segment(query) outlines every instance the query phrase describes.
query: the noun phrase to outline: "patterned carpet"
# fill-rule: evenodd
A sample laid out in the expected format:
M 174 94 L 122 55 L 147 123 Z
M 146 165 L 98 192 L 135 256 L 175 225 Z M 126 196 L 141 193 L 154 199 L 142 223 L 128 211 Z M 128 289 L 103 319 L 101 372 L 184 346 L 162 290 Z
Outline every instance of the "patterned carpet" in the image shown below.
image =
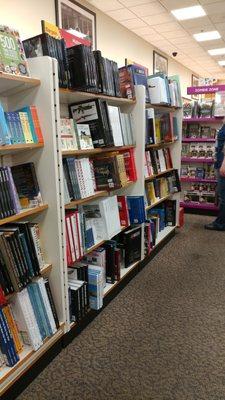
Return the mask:
M 225 400 L 225 232 L 211 232 L 203 230 L 203 224 L 212 218 L 190 215 L 186 217 L 186 226 L 126 287 L 86 329 L 65 349 L 54 360 L 20 396 L 17 400 L 156 400 Z

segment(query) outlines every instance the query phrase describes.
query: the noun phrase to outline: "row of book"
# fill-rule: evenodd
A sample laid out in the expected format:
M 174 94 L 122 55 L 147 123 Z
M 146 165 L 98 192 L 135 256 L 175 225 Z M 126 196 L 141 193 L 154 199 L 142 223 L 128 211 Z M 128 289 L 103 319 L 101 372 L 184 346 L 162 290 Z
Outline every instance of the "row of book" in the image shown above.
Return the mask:
M 220 104 L 217 104 L 214 99 L 212 100 L 206 99 L 202 99 L 204 100 L 188 101 L 184 101 L 183 104 L 183 114 L 184 118 L 211 118 L 215 116 L 217 116 L 217 108 L 220 108 Z
M 215 144 L 211 143 L 190 143 L 192 144 L 187 143 L 183 143 L 182 146 L 182 156 L 185 157 L 204 158 L 213 158 L 215 154 Z
M 145 167 L 144 172 L 145 178 L 148 178 L 152 176 L 168 170 L 169 169 L 173 168 L 172 160 L 170 150 L 169 148 L 165 148 L 161 149 L 153 149 L 145 151 Z
M 121 113 L 119 107 L 108 105 L 106 101 L 101 99 L 92 99 L 69 105 L 69 113 L 77 125 L 81 124 L 89 126 L 92 143 L 95 148 L 129 145 L 134 144 L 132 118 L 131 114 Z M 78 145 L 80 141 L 80 135 L 79 133 Z
M 79 103 L 79 117 L 78 114 L 78 110 L 73 108 L 73 118 L 61 118 L 60 122 L 61 130 L 61 140 L 62 150 L 79 150 L 92 149 L 95 147 L 135 145 L 134 141 L 132 123 L 132 118 L 131 114 L 121 113 L 120 108 L 115 106 L 111 106 L 104 102 L 99 100 L 91 101 L 92 105 L 88 104 Z M 105 115 L 107 118 L 107 134 L 105 134 L 105 129 L 103 129 L 103 122 L 101 110 L 101 105 L 104 104 L 107 112 Z M 89 112 L 84 114 L 82 114 L 84 108 Z M 98 107 L 92 106 L 98 103 Z M 92 114 L 92 111 L 98 114 Z
M 166 200 L 166 201 L 147 211 L 146 219 L 144 229 L 144 255 L 147 256 L 150 254 L 155 245 L 156 245 L 159 233 L 163 231 L 167 226 L 176 226 L 176 201 L 172 200 Z
M 0 145 L 23 144 L 43 143 L 43 137 L 38 115 L 37 110 L 35 106 L 27 106 L 20 109 L 20 110 L 4 112 L 2 104 L 0 102 Z
M 217 134 L 217 129 L 213 128 L 214 127 L 202 125 L 198 123 L 187 123 L 183 122 L 182 133 L 182 137 L 185 138 L 192 138 L 211 139 L 215 139 Z
M 171 172 L 164 176 L 159 178 L 156 178 L 149 182 L 146 182 L 145 189 L 145 206 L 153 205 L 159 200 L 171 194 L 173 194 L 181 191 L 180 183 L 179 178 L 178 171 L 176 170 L 171 171 Z
M 24 345 L 29 345 L 31 349 L 36 350 L 40 348 L 46 338 L 54 335 L 59 327 L 59 323 L 55 306 L 48 280 L 39 277 L 20 292 L 14 295 L 10 300 L 10 304 L 6 305 L 6 300 L 0 288 L 1 309 L 0 307 L 0 365 L 12 367 L 20 360 L 20 354 L 22 351 Z
M 192 178 L 203 179 L 216 179 L 214 167 L 215 166 L 206 164 L 205 163 L 204 167 L 199 167 L 191 165 L 186 164 L 182 164 L 181 169 L 181 177 L 188 178 L 188 177 Z
M 184 190 L 183 193 L 183 201 L 187 203 L 189 202 L 193 202 L 199 204 L 216 204 L 216 196 L 215 192 L 209 193 L 200 192 L 196 192 L 191 190 Z
M 2 226 L 0 230 L 0 285 L 5 295 L 21 290 L 36 276 L 38 276 L 46 264 L 44 260 L 43 252 L 40 237 L 40 233 L 38 224 L 24 221 L 22 222 L 12 223 Z
M 33 163 L 26 163 L 24 164 L 17 165 L 10 167 L 0 167 L 0 219 L 6 218 L 19 213 L 21 209 L 33 207 L 43 204 L 43 202 L 38 183 L 36 175 L 35 168 Z
M 99 155 L 90 160 L 88 157 L 81 158 L 69 157 L 63 157 L 64 188 L 65 196 L 65 203 L 68 203 L 72 200 L 82 199 L 94 195 L 96 190 L 106 190 L 117 189 L 126 186 L 130 182 L 136 181 L 137 177 L 133 148 L 126 150 L 127 151 L 108 153 L 104 155 Z
M 174 113 L 170 112 L 162 112 L 157 110 L 151 109 L 146 109 L 146 130 L 145 141 L 146 145 L 156 144 L 166 142 L 172 142 L 178 140 L 179 138 L 178 120 Z
M 186 190 L 191 191 L 197 193 L 205 194 L 214 193 L 216 189 L 216 183 L 186 183 L 185 186 Z M 188 189 L 187 187 L 188 185 Z

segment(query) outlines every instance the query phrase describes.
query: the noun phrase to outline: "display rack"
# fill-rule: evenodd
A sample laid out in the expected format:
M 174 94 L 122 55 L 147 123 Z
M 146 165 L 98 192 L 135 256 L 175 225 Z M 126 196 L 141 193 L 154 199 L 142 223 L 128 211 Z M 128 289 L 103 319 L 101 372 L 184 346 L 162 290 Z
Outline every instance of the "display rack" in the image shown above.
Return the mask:
M 216 184 L 217 182 L 216 177 L 210 177 L 206 176 L 205 178 L 201 177 L 191 176 L 181 176 L 183 199 L 180 206 L 184 207 L 187 212 L 202 213 L 206 214 L 215 212 L 219 209 L 215 204 L 207 202 L 189 201 L 185 201 L 185 194 L 191 184 Z M 183 118 L 183 123 L 187 124 L 196 123 L 201 126 L 208 125 L 218 130 L 221 126 L 223 118 L 222 116 L 200 117 Z M 208 157 L 197 157 L 181 156 L 181 164 L 188 164 L 192 166 L 202 167 L 206 168 L 214 163 L 214 158 Z M 210 94 L 223 91 L 225 89 L 224 85 L 217 85 L 213 86 L 189 87 L 187 89 L 187 94 L 192 94 L 199 95 Z M 198 135 L 196 133 L 196 137 L 182 137 L 182 144 L 197 144 L 206 145 L 211 143 L 214 144 L 216 139 L 213 137 L 197 137 Z
M 145 103 L 145 86 L 135 86 L 135 93 L 136 101 L 71 90 L 59 89 L 57 60 L 46 57 L 29 59 L 29 68 L 32 76 L 37 77 L 29 84 L 29 77 L 19 85 L 12 85 L 12 79 L 7 79 L 10 83 L 10 97 L 2 99 L 7 103 L 10 110 L 17 109 L 28 104 L 32 104 L 37 106 L 41 125 L 44 137 L 44 146 L 34 146 L 2 149 L 1 155 L 7 162 L 18 163 L 32 160 L 35 164 L 40 189 L 46 204 L 42 210 L 35 209 L 28 215 L 19 215 L 18 218 L 27 218 L 39 222 L 46 253 L 45 257 L 47 264 L 44 273 L 48 274 L 59 319 L 61 323 L 60 328 L 56 335 L 46 341 L 42 347 L 36 352 L 25 349 L 20 361 L 15 367 L 4 369 L 0 372 L 0 383 L 1 393 L 6 391 L 46 353 L 56 342 L 61 340 L 64 345 L 81 331 L 82 327 L 93 319 L 93 315 L 99 315 L 92 310 L 85 317 L 85 322 L 71 324 L 69 316 L 68 282 L 66 256 L 65 209 L 77 208 L 78 204 L 91 201 L 95 198 L 99 198 L 116 194 L 144 196 L 146 180 L 144 176 L 145 160 L 145 143 L 146 119 L 145 110 L 151 106 Z M 119 106 L 123 112 L 132 113 L 134 138 L 136 142 L 135 146 L 126 146 L 122 148 L 99 149 L 80 151 L 62 151 L 60 135 L 60 117 L 68 117 L 68 104 L 92 98 L 104 98 L 111 104 Z M 76 157 L 115 150 L 123 150 L 134 147 L 135 160 L 137 173 L 137 181 L 131 182 L 126 186 L 110 192 L 102 191 L 88 198 L 64 204 L 64 193 L 62 161 L 64 156 L 71 155 Z M 121 280 L 111 285 L 107 285 L 104 294 L 104 306 L 108 303 L 109 297 L 113 298 L 118 292 L 160 249 L 174 234 L 176 226 L 166 227 L 159 235 L 150 256 L 144 257 L 144 223 L 142 229 L 142 243 L 141 260 L 121 271 Z M 180 170 L 182 115 L 182 109 L 157 105 L 151 107 L 174 112 L 178 119 L 179 140 L 169 143 L 161 143 L 154 147 L 170 146 L 173 164 L 173 168 Z M 179 193 L 161 199 L 150 207 L 153 207 L 169 198 L 176 200 L 176 225 L 178 224 L 179 212 Z M 103 244 L 104 240 L 86 251 L 87 254 Z M 172 171 L 171 169 L 155 176 L 151 179 Z M 24 89 L 22 97 L 20 91 Z M 4 88 L 4 93 L 8 90 Z

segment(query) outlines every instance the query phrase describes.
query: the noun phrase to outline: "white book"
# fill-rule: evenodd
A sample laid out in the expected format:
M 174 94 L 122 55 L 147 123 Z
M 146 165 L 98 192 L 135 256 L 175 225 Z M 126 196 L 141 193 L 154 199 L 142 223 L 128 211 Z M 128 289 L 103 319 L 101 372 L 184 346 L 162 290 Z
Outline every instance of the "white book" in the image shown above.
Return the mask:
M 158 155 L 160 166 L 160 171 L 162 172 L 166 171 L 167 168 L 166 165 L 164 154 L 162 149 L 158 149 Z
M 32 237 L 35 249 L 36 254 L 38 261 L 40 269 L 41 270 L 45 265 L 45 263 L 43 253 L 41 246 L 40 239 L 40 233 L 38 224 L 37 224 L 32 225 L 34 226 L 30 225 L 30 230 Z
M 57 330 L 51 307 L 50 304 L 43 278 L 41 278 L 43 277 L 39 278 L 35 281 L 38 283 L 42 297 L 47 314 L 52 331 L 53 334 L 55 334 Z
M 79 241 L 77 227 L 76 218 L 75 214 L 70 216 L 71 223 L 71 227 L 73 236 L 74 249 L 76 258 L 78 260 L 80 258 Z
M 175 86 L 174 82 L 170 82 L 172 83 L 169 83 L 169 89 L 171 102 L 171 106 L 175 106 L 177 105 L 176 96 Z
M 121 128 L 122 129 L 123 143 L 125 146 L 129 144 L 127 134 L 127 132 L 125 120 L 125 114 L 120 112 Z
M 62 150 L 78 150 L 77 140 L 76 135 L 73 119 L 65 118 L 60 118 L 61 141 L 61 143 Z
M 123 146 L 123 138 L 121 126 L 120 116 L 120 112 L 118 107 L 114 106 L 108 105 L 108 109 L 109 117 L 111 125 L 114 143 L 115 146 Z
M 66 217 L 66 221 L 67 231 L 69 243 L 71 255 L 72 260 L 74 263 L 76 259 L 75 250 L 73 238 L 71 224 L 71 219 L 68 215 L 68 217 Z
M 155 124 L 155 112 L 153 108 L 150 108 L 146 110 L 146 115 L 147 119 L 148 119 L 152 120 L 153 134 L 153 144 L 157 143 L 156 133 Z
M 79 148 L 84 150 L 87 149 L 93 149 L 93 144 L 91 135 L 90 128 L 88 124 L 79 124 L 78 122 L 77 127 L 77 132 L 79 144 Z
M 165 81 L 162 77 L 158 76 L 156 77 L 148 77 L 147 81 L 148 83 L 150 98 L 151 103 L 153 104 L 168 103 L 166 86 L 166 82 Z
M 11 300 L 11 304 L 13 312 L 14 317 L 18 328 L 21 335 L 24 343 L 29 345 L 34 349 L 32 350 L 37 350 L 43 343 L 37 322 L 35 316 L 29 296 L 27 289 L 25 287 L 21 292 L 16 294 Z
M 77 213 L 77 221 L 78 231 L 79 237 L 80 249 L 81 257 L 83 256 L 84 252 L 84 244 L 82 239 L 81 224 L 81 217 L 80 213 Z
M 106 233 L 106 237 L 107 239 L 111 239 L 113 237 L 117 234 L 121 232 L 121 227 L 120 222 L 119 211 L 118 207 L 117 196 L 112 196 L 99 201 L 101 214 L 104 221 Z

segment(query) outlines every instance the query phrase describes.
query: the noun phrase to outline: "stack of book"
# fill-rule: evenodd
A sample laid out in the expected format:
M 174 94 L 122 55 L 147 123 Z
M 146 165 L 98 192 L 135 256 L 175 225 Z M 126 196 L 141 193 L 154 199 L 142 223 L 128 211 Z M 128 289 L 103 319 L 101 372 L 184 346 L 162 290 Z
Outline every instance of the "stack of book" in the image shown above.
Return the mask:
M 186 178 L 192 178 L 201 179 L 199 180 L 205 179 L 216 180 L 215 172 L 214 167 L 213 165 L 209 165 L 205 164 L 204 167 L 198 167 L 186 164 L 182 164 L 181 171 L 181 177 Z
M 20 354 L 23 349 L 23 345 L 29 345 L 34 350 L 38 350 L 41 346 L 46 338 L 51 336 L 56 332 L 59 327 L 59 323 L 53 299 L 48 280 L 39 277 L 20 292 L 14 295 L 11 299 L 9 305 L 3 305 L 7 303 L 1 295 L 2 306 L 0 310 L 0 363 L 11 367 L 17 363 L 20 358 Z
M 201 143 L 190 143 L 192 144 L 187 143 L 183 143 L 182 146 L 182 157 L 186 157 L 201 158 L 205 159 L 206 158 L 212 159 L 214 157 L 215 153 L 215 145 L 212 143 L 205 143 L 199 142 Z
M 194 118 L 210 118 L 214 117 L 215 113 L 215 103 L 214 99 L 205 99 L 201 100 L 198 100 L 190 102 L 191 101 L 185 101 L 183 104 L 183 114 L 185 119 Z
M 27 106 L 19 110 L 15 111 L 5 112 L 0 102 L 0 145 L 23 144 L 43 143 L 43 137 L 38 115 L 37 110 L 35 106 Z
M 144 253 L 147 257 L 151 252 L 155 245 L 158 237 L 159 232 L 163 231 L 167 226 L 176 226 L 176 202 L 172 200 L 167 200 L 162 203 L 157 205 L 157 209 L 156 207 L 152 209 L 147 211 L 147 215 L 145 224 L 144 239 Z
M 120 107 L 108 105 L 105 100 L 97 99 L 92 99 L 69 105 L 69 111 L 74 121 L 77 125 L 76 132 L 80 124 L 89 126 L 92 143 L 95 149 L 96 148 L 117 146 L 134 145 L 132 122 L 132 118 L 130 114 L 122 113 L 121 114 Z M 77 131 L 78 142 L 79 144 L 81 134 Z M 80 144 L 80 148 L 84 148 Z
M 183 192 L 183 201 L 186 202 L 194 202 L 203 204 L 204 203 L 208 203 L 215 204 L 216 202 L 216 183 L 193 183 L 187 185 L 189 186 L 184 188 L 186 189 Z
M 145 201 L 146 206 L 154 205 L 157 201 L 171 194 L 179 192 L 181 190 L 178 172 L 177 170 L 173 170 L 167 175 L 160 178 L 157 178 L 151 181 L 146 183 L 146 187 L 145 194 L 146 194 Z
M 146 102 L 149 102 L 149 92 L 147 82 L 147 72 L 146 68 L 140 65 L 135 64 L 132 64 L 119 68 L 120 88 L 121 93 L 123 97 L 131 99 L 134 99 L 135 97 L 134 85 L 141 85 L 145 86 L 146 94 L 146 99 L 145 97 Z
M 215 139 L 217 133 L 217 129 L 213 128 L 210 126 L 203 125 L 198 123 L 187 123 L 183 122 L 182 136 L 184 140 L 185 138 L 202 139 Z
M 169 148 L 162 148 L 164 149 L 159 149 L 153 150 L 153 149 L 146 151 L 145 152 L 145 178 L 148 178 L 152 176 L 166 171 L 169 169 L 173 168 L 171 155 L 170 150 Z
M 88 283 L 87 272 L 84 268 L 78 267 L 72 269 L 68 267 L 68 288 L 69 306 L 70 322 L 79 322 L 86 314 L 89 310 L 89 306 Z M 81 275 L 85 275 L 82 278 Z
M 162 104 L 170 106 L 178 107 L 182 107 L 181 91 L 180 88 L 179 76 L 172 76 L 168 78 L 165 74 L 161 73 L 157 73 L 148 77 L 147 80 L 149 90 L 150 102 L 152 104 Z
M 42 248 L 40 241 L 39 224 L 28 222 L 16 222 L 18 223 L 13 223 L 2 226 L 0 230 L 0 262 L 1 266 L 0 275 L 0 285 L 5 295 L 18 291 L 25 287 L 30 282 L 32 278 L 39 275 L 45 265 Z
M 145 141 L 146 145 L 171 142 L 178 140 L 179 136 L 178 125 L 178 121 L 176 116 L 172 113 L 166 112 L 154 111 L 154 109 L 146 109 L 146 137 Z
M 27 163 L 10 167 L 0 167 L 0 219 L 6 218 L 19 213 L 23 209 L 38 206 L 43 204 L 42 198 L 39 187 L 35 171 L 34 163 Z

